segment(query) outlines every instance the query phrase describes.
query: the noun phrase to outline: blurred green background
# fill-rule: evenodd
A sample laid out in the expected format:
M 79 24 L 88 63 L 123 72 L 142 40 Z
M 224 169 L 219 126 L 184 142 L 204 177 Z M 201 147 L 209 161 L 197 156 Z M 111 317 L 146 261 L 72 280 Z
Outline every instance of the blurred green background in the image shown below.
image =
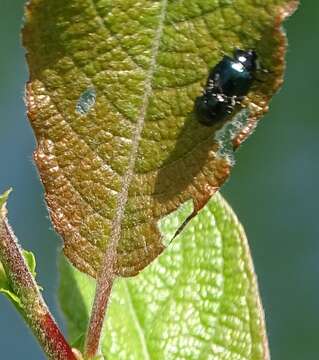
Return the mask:
M 273 360 L 319 360 L 319 276 L 319 192 L 317 186 L 319 174 L 318 158 L 319 150 L 319 117 L 317 113 L 319 82 L 319 49 L 318 45 L 319 29 L 319 1 L 304 0 L 295 15 L 287 21 L 285 26 L 289 37 L 286 80 L 282 89 L 272 102 L 269 114 L 263 119 L 256 132 L 237 153 L 237 163 L 231 177 L 222 192 L 231 204 L 246 229 L 251 247 L 265 310 L 271 351 Z M 44 203 L 42 189 L 35 169 L 32 163 L 32 154 L 35 144 L 25 113 L 23 94 L 27 73 L 23 50 L 20 44 L 20 31 L 24 0 L 0 0 L 0 165 L 0 192 L 11 186 L 15 189 L 9 202 L 10 220 L 23 247 L 32 250 L 36 255 L 38 266 L 38 279 L 44 290 L 44 295 L 55 316 L 61 320 L 55 297 L 57 278 L 55 254 L 60 243 L 50 224 Z M 36 342 L 17 313 L 4 297 L 0 297 L 0 359 L 45 359 Z

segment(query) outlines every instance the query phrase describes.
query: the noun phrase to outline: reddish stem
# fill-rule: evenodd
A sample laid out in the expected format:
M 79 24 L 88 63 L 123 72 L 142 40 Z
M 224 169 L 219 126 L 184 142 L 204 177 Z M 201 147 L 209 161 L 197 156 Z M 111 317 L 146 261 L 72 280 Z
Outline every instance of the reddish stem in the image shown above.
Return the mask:
M 56 360 L 76 360 L 75 356 L 49 311 L 44 301 L 36 283 L 32 275 L 29 270 L 15 236 L 4 214 L 4 209 L 0 209 L 0 260 L 4 268 L 14 292 L 20 299 L 22 306 L 21 312 L 40 344 L 49 359 Z
M 89 359 L 93 358 L 98 352 L 99 345 L 106 311 L 108 302 L 111 292 L 115 276 L 113 271 L 114 261 L 114 249 L 111 247 L 109 247 L 106 252 L 104 262 L 99 276 L 98 276 L 94 301 L 92 312 L 88 329 L 87 334 L 85 348 L 85 357 Z

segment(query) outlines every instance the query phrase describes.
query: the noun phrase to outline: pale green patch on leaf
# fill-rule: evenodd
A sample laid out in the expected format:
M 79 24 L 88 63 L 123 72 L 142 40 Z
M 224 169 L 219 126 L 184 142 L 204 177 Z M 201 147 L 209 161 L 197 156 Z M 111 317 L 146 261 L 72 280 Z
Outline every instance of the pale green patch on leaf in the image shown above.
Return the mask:
M 136 277 L 128 279 L 119 279 L 115 284 L 106 318 L 105 338 L 102 342 L 102 352 L 107 360 L 168 360 L 172 359 L 221 360 L 264 360 L 269 359 L 263 312 L 259 298 L 256 280 L 247 242 L 243 228 L 230 208 L 220 195 L 216 194 L 171 244 L 160 257 Z M 94 280 L 77 270 L 63 258 L 61 262 L 60 304 L 65 315 L 71 341 L 76 341 L 85 334 L 95 286 Z M 172 217 L 161 225 L 163 232 L 169 232 L 174 228 L 178 219 Z M 175 213 L 175 217 L 183 218 L 183 212 Z
M 81 115 L 86 115 L 91 109 L 94 105 L 96 100 L 96 93 L 94 88 L 89 88 L 83 92 L 80 97 L 77 103 L 75 110 Z
M 234 162 L 234 151 L 251 133 L 260 118 L 268 108 L 269 101 L 282 83 L 286 42 L 281 23 L 293 10 L 298 2 L 294 0 L 183 0 L 179 1 L 163 0 L 119 1 L 99 0 L 29 0 L 26 12 L 26 23 L 23 33 L 30 73 L 26 97 L 29 118 L 37 139 L 35 158 L 46 192 L 46 198 L 54 226 L 64 240 L 64 252 L 77 268 L 93 276 L 98 273 L 107 248 L 113 255 L 111 267 L 117 275 L 128 276 L 136 274 L 160 254 L 171 239 L 163 238 L 157 223 L 188 201 L 193 201 L 195 213 L 202 208 L 228 177 Z M 231 56 L 236 48 L 255 50 L 263 65 L 270 72 L 260 74 L 262 81 L 255 81 L 244 102 L 241 120 L 231 115 L 210 127 L 202 126 L 194 109 L 194 100 L 202 94 L 209 72 L 226 54 Z

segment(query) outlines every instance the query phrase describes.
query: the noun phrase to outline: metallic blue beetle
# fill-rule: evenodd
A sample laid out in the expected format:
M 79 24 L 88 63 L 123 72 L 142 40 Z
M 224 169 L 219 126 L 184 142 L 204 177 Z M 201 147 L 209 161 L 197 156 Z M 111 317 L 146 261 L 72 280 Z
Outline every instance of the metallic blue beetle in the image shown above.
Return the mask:
M 199 121 L 204 124 L 210 126 L 225 119 L 228 115 L 232 113 L 236 105 L 240 103 L 249 91 L 253 82 L 258 65 L 256 52 L 252 50 L 245 51 L 238 49 L 234 53 L 234 57 L 224 56 L 222 60 L 210 71 L 206 86 L 202 96 L 196 98 L 195 105 L 195 112 L 197 113 Z

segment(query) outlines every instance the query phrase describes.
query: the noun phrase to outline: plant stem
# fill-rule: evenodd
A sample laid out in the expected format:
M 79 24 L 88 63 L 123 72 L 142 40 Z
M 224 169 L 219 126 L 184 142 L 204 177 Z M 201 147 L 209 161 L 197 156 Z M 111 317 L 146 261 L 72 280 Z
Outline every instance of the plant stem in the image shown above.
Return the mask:
M 109 247 L 106 251 L 104 261 L 97 280 L 95 295 L 90 322 L 88 328 L 84 352 L 85 358 L 90 359 L 97 355 L 106 311 L 108 302 L 111 292 L 113 284 L 115 277 L 113 269 L 114 261 L 114 247 Z
M 19 298 L 22 304 L 22 314 L 41 346 L 48 358 L 52 360 L 77 360 L 71 348 L 65 339 L 48 309 L 44 301 L 36 283 L 32 275 L 29 270 L 15 236 L 6 218 L 4 208 L 0 210 L 0 260 L 4 268 L 14 292 Z

